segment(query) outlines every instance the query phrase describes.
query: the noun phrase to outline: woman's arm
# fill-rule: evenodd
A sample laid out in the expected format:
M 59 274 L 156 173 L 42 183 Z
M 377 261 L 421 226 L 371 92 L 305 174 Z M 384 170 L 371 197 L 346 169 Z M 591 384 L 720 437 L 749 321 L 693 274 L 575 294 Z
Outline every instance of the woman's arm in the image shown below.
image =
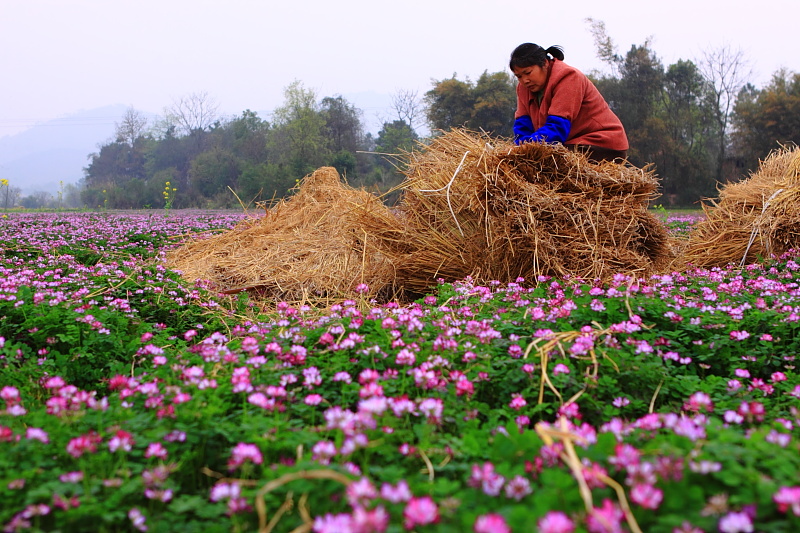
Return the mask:
M 522 118 L 527 118 L 530 124 L 530 117 L 526 116 L 520 117 L 516 119 L 514 127 L 515 137 L 514 142 L 518 145 L 526 142 L 559 143 L 563 143 L 568 139 L 571 128 L 571 123 L 568 119 L 554 115 L 549 115 L 542 127 L 534 131 L 531 122 L 530 129 L 530 133 L 520 135 L 517 131 L 517 124 Z

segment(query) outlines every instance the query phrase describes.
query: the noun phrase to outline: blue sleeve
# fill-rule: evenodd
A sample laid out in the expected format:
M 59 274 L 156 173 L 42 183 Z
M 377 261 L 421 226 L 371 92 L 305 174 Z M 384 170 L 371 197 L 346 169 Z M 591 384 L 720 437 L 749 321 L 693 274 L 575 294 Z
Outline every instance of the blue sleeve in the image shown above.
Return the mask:
M 529 115 L 523 115 L 515 119 L 513 128 L 514 134 L 514 140 L 516 144 L 520 144 L 520 139 L 529 137 L 534 131 L 532 120 Z
M 565 118 L 553 115 L 549 115 L 544 125 L 529 135 L 515 140 L 516 143 L 524 142 L 563 143 L 568 139 L 571 128 L 571 122 Z

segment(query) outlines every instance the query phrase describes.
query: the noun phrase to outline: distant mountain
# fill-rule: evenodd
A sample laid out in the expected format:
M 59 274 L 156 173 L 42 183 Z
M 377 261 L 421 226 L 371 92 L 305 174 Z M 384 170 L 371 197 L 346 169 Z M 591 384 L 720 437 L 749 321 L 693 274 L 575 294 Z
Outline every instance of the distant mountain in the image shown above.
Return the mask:
M 56 194 L 61 184 L 75 183 L 83 177 L 83 169 L 88 163 L 88 157 L 111 139 L 128 106 L 119 104 L 83 111 L 61 118 L 39 124 L 17 134 L 0 138 L 0 178 L 8 179 L 11 187 L 20 187 L 24 196 L 40 190 Z

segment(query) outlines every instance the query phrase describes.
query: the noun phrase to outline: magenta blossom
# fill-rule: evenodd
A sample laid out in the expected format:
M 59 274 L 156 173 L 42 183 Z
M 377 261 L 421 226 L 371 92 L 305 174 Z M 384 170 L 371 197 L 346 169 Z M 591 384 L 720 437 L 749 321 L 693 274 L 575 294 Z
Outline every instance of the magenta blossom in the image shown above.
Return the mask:
M 405 528 L 410 530 L 419 525 L 425 525 L 438 522 L 439 518 L 439 512 L 438 507 L 434 501 L 428 496 L 418 497 L 412 497 L 407 504 L 403 512 Z
M 473 529 L 475 533 L 511 533 L 511 529 L 506 522 L 505 518 L 501 515 L 496 513 L 490 513 L 488 514 L 479 516 L 475 521 Z
M 538 528 L 541 533 L 573 533 L 575 529 L 575 525 L 571 519 L 565 514 L 559 511 L 550 511 L 541 518 L 537 524 Z

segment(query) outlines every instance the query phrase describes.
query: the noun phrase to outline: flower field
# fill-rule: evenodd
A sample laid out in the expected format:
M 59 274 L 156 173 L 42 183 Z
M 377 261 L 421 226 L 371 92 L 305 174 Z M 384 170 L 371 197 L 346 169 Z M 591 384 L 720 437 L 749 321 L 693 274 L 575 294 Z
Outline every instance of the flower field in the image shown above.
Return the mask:
M 556 279 L 520 280 L 507 284 L 443 283 L 417 302 L 380 304 L 361 297 L 320 309 L 275 302 L 267 309 L 241 295 L 234 299 L 213 293 L 204 282 L 190 283 L 165 267 L 163 253 L 188 235 L 229 229 L 245 215 L 172 212 L 168 215 L 129 213 L 10 213 L 0 224 L 0 522 L 4 531 L 87 531 L 434 532 L 800 532 L 800 387 L 795 360 L 800 348 L 800 265 L 793 255 L 739 268 L 676 272 L 639 280 L 620 275 L 608 284 Z M 678 233 L 691 230 L 691 218 L 668 221 Z

